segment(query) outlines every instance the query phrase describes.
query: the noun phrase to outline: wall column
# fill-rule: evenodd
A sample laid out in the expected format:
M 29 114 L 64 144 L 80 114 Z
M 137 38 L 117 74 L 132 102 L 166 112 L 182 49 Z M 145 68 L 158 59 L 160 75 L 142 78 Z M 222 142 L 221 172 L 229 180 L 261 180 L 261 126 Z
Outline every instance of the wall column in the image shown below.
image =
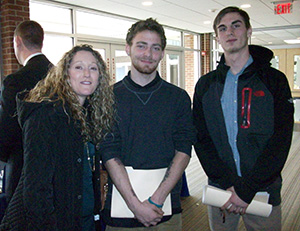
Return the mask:
M 2 71 L 5 76 L 14 72 L 20 67 L 16 58 L 14 54 L 13 41 L 14 30 L 19 23 L 25 20 L 29 20 L 29 0 L 1 0 L 0 12 L 1 26 L 1 46 L 3 61 L 0 63 Z
M 201 44 L 201 76 L 206 74 L 212 70 L 210 70 L 212 57 L 211 44 L 211 34 L 209 33 L 205 33 L 207 34 L 201 34 L 201 40 L 200 38 Z

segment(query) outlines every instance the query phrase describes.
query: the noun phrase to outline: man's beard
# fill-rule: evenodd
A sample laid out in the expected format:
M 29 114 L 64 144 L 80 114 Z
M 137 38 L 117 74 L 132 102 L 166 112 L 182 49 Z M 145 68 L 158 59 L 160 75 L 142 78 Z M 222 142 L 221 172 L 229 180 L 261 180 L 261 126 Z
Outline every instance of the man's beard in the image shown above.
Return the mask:
M 133 63 L 132 64 L 136 70 L 142 74 L 151 74 L 155 71 L 156 71 L 158 65 L 151 67 L 147 65 L 143 67 L 139 66 L 141 65 L 135 65 L 137 64 Z

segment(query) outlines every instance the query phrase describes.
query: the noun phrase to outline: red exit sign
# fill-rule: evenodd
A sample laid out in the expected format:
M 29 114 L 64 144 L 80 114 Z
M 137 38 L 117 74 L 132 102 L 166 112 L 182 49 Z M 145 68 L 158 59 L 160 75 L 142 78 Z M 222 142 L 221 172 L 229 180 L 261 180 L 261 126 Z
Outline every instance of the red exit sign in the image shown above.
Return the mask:
M 292 13 L 292 3 L 281 3 L 283 4 L 278 4 L 274 6 L 274 13 L 277 14 L 287 14 Z

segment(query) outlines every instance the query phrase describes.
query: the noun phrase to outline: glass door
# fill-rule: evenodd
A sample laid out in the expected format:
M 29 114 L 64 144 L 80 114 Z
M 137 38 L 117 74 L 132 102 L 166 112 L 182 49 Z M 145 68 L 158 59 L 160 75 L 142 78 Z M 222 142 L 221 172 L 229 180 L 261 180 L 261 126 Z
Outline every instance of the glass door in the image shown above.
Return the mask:
M 125 45 L 113 45 L 112 43 L 111 48 L 111 56 L 112 70 L 111 68 L 112 78 L 117 82 L 121 80 L 126 76 L 128 72 L 131 68 L 131 62 L 130 58 L 127 54 L 125 50 Z
M 165 53 L 164 60 L 162 60 L 161 71 L 163 73 L 165 73 L 166 77 L 166 81 L 167 81 L 173 84 L 182 88 L 186 87 L 185 86 L 183 67 L 183 56 L 182 52 L 178 51 L 174 51 L 166 50 Z

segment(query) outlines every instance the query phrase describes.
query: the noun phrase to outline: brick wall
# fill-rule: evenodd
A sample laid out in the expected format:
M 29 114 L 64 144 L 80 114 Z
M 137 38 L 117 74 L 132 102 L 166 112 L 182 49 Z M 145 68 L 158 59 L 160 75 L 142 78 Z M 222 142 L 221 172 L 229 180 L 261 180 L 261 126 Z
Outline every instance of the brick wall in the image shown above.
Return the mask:
M 201 58 L 200 65 L 201 71 L 200 76 L 197 76 L 198 78 L 203 75 L 211 71 L 210 68 L 210 64 L 212 55 L 211 48 L 211 38 L 210 34 L 201 34 L 200 37 L 201 45 L 200 43 L 201 51 Z M 194 55 L 195 55 L 193 51 L 185 51 L 185 88 L 192 99 L 193 96 L 195 84 L 194 78 L 195 74 L 195 72 L 196 68 L 194 62 Z M 192 35 L 185 35 L 185 47 L 189 47 L 193 48 L 194 46 L 194 36 Z
M 210 65 L 212 56 L 211 47 L 211 38 L 210 34 L 201 34 L 201 57 L 202 55 L 201 64 L 201 76 L 206 74 L 207 73 L 211 71 L 210 69 Z
M 21 22 L 29 19 L 29 0 L 1 0 L 0 12 L 1 18 L 1 31 L 3 63 L 3 72 L 5 76 L 16 71 L 20 66 L 14 55 L 13 40 L 14 31 L 17 25 Z
M 198 68 L 194 66 L 194 52 L 192 51 L 185 51 L 184 55 L 185 61 L 185 89 L 188 93 L 191 98 L 193 97 L 194 89 L 194 81 L 195 69 Z M 185 46 L 186 47 L 194 47 L 194 36 L 192 35 L 186 34 L 184 38 Z

